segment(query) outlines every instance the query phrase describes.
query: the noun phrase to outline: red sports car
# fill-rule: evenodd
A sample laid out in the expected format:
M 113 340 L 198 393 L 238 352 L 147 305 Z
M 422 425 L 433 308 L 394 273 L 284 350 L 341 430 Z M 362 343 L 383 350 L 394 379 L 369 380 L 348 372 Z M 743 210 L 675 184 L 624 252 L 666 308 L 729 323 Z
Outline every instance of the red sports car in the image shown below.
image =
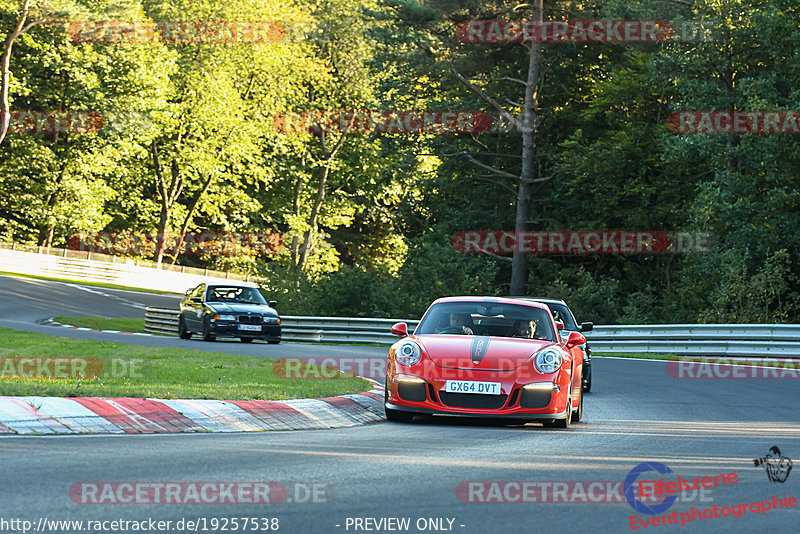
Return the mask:
M 583 398 L 581 383 L 583 357 L 579 345 L 587 342 L 582 334 L 573 331 L 566 340 L 561 339 L 551 312 L 545 304 L 508 298 L 483 297 L 451 297 L 437 300 L 427 310 L 413 334 L 409 336 L 406 323 L 396 323 L 390 331 L 403 338 L 390 346 L 386 384 L 385 413 L 389 421 L 409 422 L 415 414 L 503 417 L 540 421 L 546 426 L 565 428 L 582 418 Z

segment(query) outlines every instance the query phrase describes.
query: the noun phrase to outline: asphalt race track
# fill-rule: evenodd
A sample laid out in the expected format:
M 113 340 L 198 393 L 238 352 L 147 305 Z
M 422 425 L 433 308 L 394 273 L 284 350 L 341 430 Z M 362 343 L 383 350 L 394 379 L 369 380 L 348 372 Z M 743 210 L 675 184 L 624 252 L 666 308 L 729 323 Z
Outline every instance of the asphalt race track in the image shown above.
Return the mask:
M 596 358 L 593 363 L 593 392 L 586 396 L 584 420 L 563 431 L 471 419 L 418 419 L 412 424 L 382 423 L 345 429 L 237 434 L 5 437 L 0 439 L 0 530 L 13 531 L 12 519 L 31 521 L 30 529 L 49 532 L 90 532 L 85 523 L 82 529 L 44 529 L 39 520 L 172 521 L 171 532 L 235 531 L 230 518 L 277 518 L 277 522 L 239 524 L 238 531 L 265 532 L 264 525 L 278 526 L 279 533 L 344 533 L 345 532 L 535 533 L 556 531 L 625 532 L 631 530 L 630 517 L 692 516 L 692 511 L 770 500 L 773 495 L 800 498 L 800 472 L 790 472 L 785 482 L 771 482 L 764 468 L 753 466 L 773 446 L 795 461 L 800 458 L 800 414 L 795 406 L 798 384 L 791 380 L 678 380 L 667 375 L 664 362 Z M 267 357 L 356 355 L 383 358 L 384 349 L 370 347 L 206 343 L 201 341 L 76 331 L 39 325 L 35 322 L 56 315 L 143 317 L 143 305 L 174 306 L 179 298 L 0 276 L 0 326 L 80 338 L 146 345 L 244 353 Z M 268 494 L 281 502 L 271 504 L 195 504 L 185 493 L 180 504 L 79 504 L 89 486 L 111 487 L 104 483 L 276 482 Z M 666 477 L 673 480 L 737 473 L 736 483 L 700 492 L 687 492 L 673 506 L 655 516 L 637 512 L 624 499 L 622 483 L 635 466 L 652 461 L 667 465 L 674 472 Z M 650 526 L 646 532 L 798 532 L 799 507 L 761 512 L 749 506 L 744 516 L 695 519 L 682 526 Z M 591 488 L 609 488 L 613 503 Z M 176 521 L 202 521 L 191 527 L 175 528 Z M 125 525 L 106 525 L 107 532 L 123 532 Z M 641 480 L 658 479 L 664 475 L 642 473 Z M 388 518 L 409 519 L 408 528 Z M 528 502 L 469 502 L 484 499 Z

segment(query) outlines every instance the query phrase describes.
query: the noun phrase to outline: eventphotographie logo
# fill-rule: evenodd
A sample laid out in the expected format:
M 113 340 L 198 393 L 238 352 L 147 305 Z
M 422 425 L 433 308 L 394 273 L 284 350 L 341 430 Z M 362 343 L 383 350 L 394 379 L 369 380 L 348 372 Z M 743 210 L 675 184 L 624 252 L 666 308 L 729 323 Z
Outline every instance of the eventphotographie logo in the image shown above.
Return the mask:
M 760 466 L 764 468 L 770 481 L 774 483 L 784 483 L 787 479 L 792 469 L 792 462 L 790 458 L 782 455 L 780 449 L 776 446 L 772 446 L 767 455 L 753 460 L 756 467 Z
M 637 512 L 652 515 L 660 514 L 669 509 L 677 499 L 677 495 L 671 495 L 666 497 L 659 503 L 651 504 L 643 502 L 635 492 L 635 487 L 639 487 L 641 492 L 641 486 L 638 482 L 639 477 L 644 473 L 655 472 L 661 475 L 672 473 L 672 470 L 664 464 L 657 462 L 646 462 L 638 465 L 629 472 L 624 482 L 624 492 L 627 503 Z

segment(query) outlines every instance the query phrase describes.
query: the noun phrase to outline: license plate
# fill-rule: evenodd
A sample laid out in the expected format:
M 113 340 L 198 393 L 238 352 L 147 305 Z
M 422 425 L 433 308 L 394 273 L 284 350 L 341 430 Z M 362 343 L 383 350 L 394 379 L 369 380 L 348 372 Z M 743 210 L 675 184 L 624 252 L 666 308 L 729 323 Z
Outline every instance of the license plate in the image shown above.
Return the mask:
M 239 330 L 248 331 L 261 331 L 261 326 L 257 325 L 247 325 L 241 324 L 237 326 Z
M 464 381 L 454 380 L 447 380 L 445 387 L 445 391 L 451 393 L 467 393 L 478 394 L 497 395 L 501 394 L 501 384 L 493 382 Z

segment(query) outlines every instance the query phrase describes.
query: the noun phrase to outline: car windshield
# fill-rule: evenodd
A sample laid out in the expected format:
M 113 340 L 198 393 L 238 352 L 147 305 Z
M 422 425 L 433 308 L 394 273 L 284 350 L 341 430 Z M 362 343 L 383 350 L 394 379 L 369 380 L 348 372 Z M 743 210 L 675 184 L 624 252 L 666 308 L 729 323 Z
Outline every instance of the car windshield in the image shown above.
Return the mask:
M 229 302 L 266 305 L 266 301 L 256 288 L 232 286 L 208 286 L 206 302 Z
M 563 329 L 570 331 L 577 331 L 579 330 L 575 320 L 569 308 L 564 304 L 558 303 L 544 302 L 548 307 L 553 315 L 555 321 L 563 321 L 565 328 Z
M 436 304 L 428 311 L 414 332 L 417 335 L 441 334 L 486 335 L 496 337 L 508 337 L 556 341 L 555 333 L 551 323 L 550 314 L 545 310 L 537 307 L 512 304 L 477 301 L 475 302 L 447 302 Z

